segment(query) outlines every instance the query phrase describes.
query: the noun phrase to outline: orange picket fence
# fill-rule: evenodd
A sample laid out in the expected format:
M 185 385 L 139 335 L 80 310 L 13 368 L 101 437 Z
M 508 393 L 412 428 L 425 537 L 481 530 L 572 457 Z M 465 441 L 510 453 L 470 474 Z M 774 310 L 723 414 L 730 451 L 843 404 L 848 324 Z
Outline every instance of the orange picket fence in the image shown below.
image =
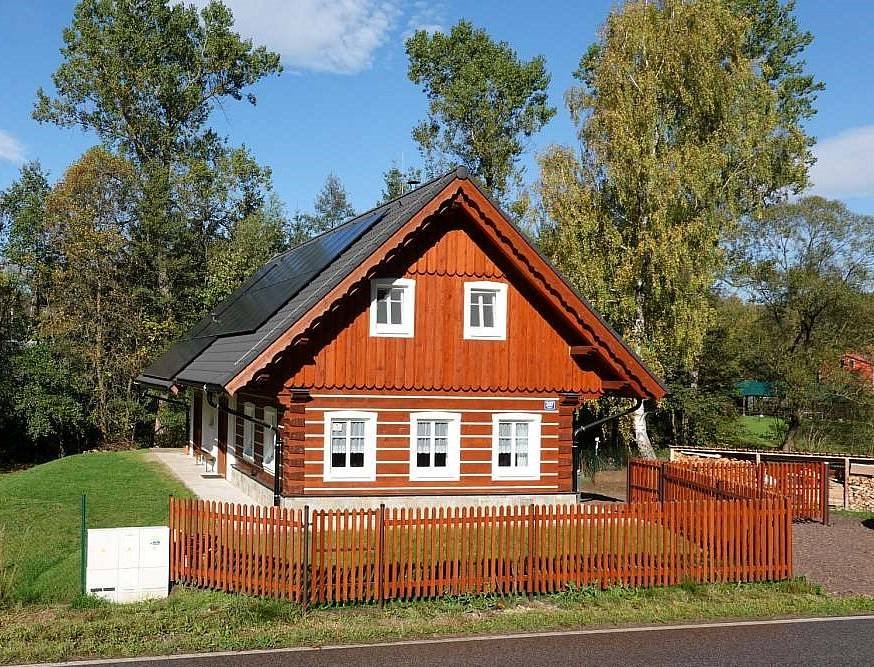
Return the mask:
M 656 586 L 691 581 L 701 583 L 781 580 L 792 576 L 792 512 L 786 497 L 769 495 L 763 498 L 720 500 L 712 498 L 671 502 L 553 506 L 479 507 L 318 511 L 248 507 L 195 500 L 170 499 L 171 580 L 189 585 L 318 604 L 423 599 L 462 594 L 524 594 L 557 592 L 575 586 Z
M 827 524 L 829 520 L 829 477 L 827 464 L 814 462 L 784 463 L 713 460 L 691 460 L 668 462 L 635 459 L 628 463 L 627 496 L 629 502 L 645 502 L 706 499 L 740 499 L 784 496 L 788 498 L 795 519 L 817 521 Z

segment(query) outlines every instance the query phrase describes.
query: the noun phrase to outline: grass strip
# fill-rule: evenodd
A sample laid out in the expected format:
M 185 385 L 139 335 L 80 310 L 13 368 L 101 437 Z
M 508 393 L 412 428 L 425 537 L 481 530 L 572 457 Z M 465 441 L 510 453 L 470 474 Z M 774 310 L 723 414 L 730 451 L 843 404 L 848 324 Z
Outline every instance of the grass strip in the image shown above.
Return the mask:
M 95 657 L 112 657 L 370 642 L 463 635 L 558 630 L 584 627 L 722 619 L 854 614 L 874 611 L 874 597 L 836 597 L 824 593 L 820 588 L 800 579 L 775 584 L 690 585 L 645 589 L 578 589 L 528 600 L 523 597 L 458 597 L 436 601 L 387 604 L 383 610 L 374 605 L 311 609 L 305 614 L 298 605 L 271 600 L 186 589 L 176 590 L 168 599 L 122 606 L 82 599 L 63 605 L 11 605 L 0 609 L 0 664 Z

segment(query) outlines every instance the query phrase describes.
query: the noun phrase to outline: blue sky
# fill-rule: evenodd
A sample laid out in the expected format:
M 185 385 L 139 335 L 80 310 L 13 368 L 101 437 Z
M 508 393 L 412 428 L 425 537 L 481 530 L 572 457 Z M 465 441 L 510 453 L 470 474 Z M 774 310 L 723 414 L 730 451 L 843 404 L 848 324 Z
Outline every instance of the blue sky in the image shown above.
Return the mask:
M 508 41 L 524 58 L 543 53 L 552 74 L 551 99 L 560 112 L 532 142 L 525 160 L 528 181 L 537 177 L 533 154 L 552 143 L 573 143 L 574 131 L 563 104 L 564 91 L 573 83 L 571 73 L 614 2 L 597 0 L 483 0 L 476 2 L 373 0 L 225 0 L 234 11 L 240 32 L 281 53 L 286 72 L 256 85 L 257 106 L 229 101 L 211 117 L 213 124 L 235 144 L 246 143 L 259 161 L 272 167 L 276 189 L 290 210 L 309 208 L 328 171 L 336 172 L 349 190 L 355 208 L 368 209 L 379 198 L 383 172 L 393 162 L 418 163 L 418 156 L 409 131 L 425 113 L 424 95 L 407 80 L 403 40 L 415 27 L 448 28 L 462 16 L 485 28 L 496 38 Z M 813 173 L 815 192 L 844 200 L 855 211 L 874 214 L 874 3 L 866 0 L 798 0 L 797 15 L 803 27 L 814 32 L 815 41 L 806 54 L 809 70 L 827 84 L 807 129 L 820 140 L 816 150 L 820 160 Z M 50 77 L 60 61 L 61 31 L 70 22 L 73 0 L 0 0 L 0 91 L 0 190 L 14 180 L 22 160 L 39 159 L 55 178 L 97 138 L 79 131 L 38 124 L 30 118 L 36 88 L 51 86 Z

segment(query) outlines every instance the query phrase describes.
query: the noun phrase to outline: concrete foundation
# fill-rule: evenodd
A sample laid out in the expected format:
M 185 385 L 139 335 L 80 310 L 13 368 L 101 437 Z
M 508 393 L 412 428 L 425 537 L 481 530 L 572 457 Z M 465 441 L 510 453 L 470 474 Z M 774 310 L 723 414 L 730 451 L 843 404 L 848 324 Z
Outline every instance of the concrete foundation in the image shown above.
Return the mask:
M 256 504 L 268 506 L 272 506 L 274 499 L 273 490 L 233 467 L 228 467 L 227 474 L 227 480 L 234 486 L 241 490 L 244 494 L 253 499 Z
M 378 509 L 382 503 L 388 508 L 462 507 L 515 506 L 535 504 L 542 505 L 575 504 L 578 497 L 573 493 L 558 493 L 554 494 L 535 494 L 513 495 L 502 494 L 450 495 L 363 496 L 299 497 L 283 497 L 283 507 L 300 508 L 308 505 L 312 511 L 323 510 L 354 509 Z

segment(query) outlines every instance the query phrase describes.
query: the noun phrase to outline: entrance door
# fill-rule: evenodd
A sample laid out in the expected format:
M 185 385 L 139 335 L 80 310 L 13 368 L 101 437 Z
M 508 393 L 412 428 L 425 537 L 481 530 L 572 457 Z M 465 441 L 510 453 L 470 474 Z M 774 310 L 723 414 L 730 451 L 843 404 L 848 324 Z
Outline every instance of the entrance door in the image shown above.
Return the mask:
M 218 471 L 218 449 L 216 445 L 218 433 L 218 412 L 205 397 L 202 406 L 203 415 L 202 426 L 202 436 L 201 449 L 207 454 L 215 459 L 215 470 Z

